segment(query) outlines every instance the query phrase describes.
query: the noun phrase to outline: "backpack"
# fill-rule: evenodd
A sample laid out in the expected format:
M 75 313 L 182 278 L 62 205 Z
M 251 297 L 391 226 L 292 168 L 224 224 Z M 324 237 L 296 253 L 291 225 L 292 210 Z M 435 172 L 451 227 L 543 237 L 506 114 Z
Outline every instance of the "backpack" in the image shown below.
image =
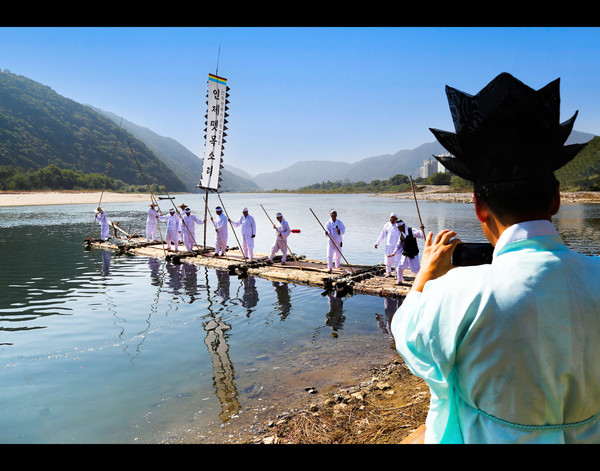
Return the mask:
M 418 255 L 419 251 L 416 239 L 412 233 L 412 229 L 408 227 L 408 236 L 403 239 L 403 247 L 402 254 L 407 257 L 412 258 Z

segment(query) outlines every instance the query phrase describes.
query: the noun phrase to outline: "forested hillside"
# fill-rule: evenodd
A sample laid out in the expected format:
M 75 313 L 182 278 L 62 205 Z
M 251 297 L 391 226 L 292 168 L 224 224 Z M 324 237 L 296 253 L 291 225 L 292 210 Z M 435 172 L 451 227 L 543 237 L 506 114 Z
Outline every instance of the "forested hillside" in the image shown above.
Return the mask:
M 113 122 L 88 107 L 61 96 L 48 87 L 22 76 L 6 71 L 0 72 L 0 167 L 21 168 L 20 172 L 38 171 L 52 164 L 62 170 L 70 170 L 83 174 L 97 174 L 106 175 L 110 163 L 109 177 L 131 185 L 145 185 L 145 183 L 163 185 L 170 191 L 186 191 L 183 182 L 139 140 Z M 138 167 L 134 154 L 143 172 Z M 115 147 L 117 135 L 120 139 Z
M 575 158 L 562 168 L 557 171 L 556 175 L 560 182 L 563 189 L 590 191 L 600 191 L 600 137 L 596 136 L 588 142 L 587 146 L 577 154 Z

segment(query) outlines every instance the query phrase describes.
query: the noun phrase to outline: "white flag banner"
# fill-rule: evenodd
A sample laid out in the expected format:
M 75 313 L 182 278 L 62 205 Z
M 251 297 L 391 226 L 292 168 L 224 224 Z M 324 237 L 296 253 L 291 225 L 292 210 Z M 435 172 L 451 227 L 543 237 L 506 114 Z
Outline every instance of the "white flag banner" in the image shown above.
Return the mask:
M 206 123 L 206 137 L 205 152 L 202 173 L 198 187 L 205 189 L 217 191 L 221 180 L 220 171 L 222 167 L 222 162 L 226 124 L 228 96 L 227 79 L 209 73 L 208 86 L 208 93 Z

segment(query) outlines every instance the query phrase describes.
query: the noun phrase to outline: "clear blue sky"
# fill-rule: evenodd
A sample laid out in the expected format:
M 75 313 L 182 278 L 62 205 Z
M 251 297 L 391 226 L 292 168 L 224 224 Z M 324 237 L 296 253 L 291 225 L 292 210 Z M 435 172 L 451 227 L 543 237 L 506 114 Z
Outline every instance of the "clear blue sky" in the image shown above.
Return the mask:
M 352 162 L 369 157 L 410 149 L 434 140 L 429 127 L 453 131 L 444 88 L 446 84 L 474 95 L 499 73 L 507 71 L 537 90 L 556 78 L 561 78 L 561 122 L 580 110 L 574 129 L 600 135 L 600 28 L 408 27 L 219 27 L 215 28 L 77 27 L 0 27 L 0 67 L 45 84 L 67 98 L 109 111 L 164 136 L 174 138 L 201 158 L 204 146 L 204 119 L 208 72 L 227 77 L 230 90 L 229 127 L 224 163 L 254 174 L 281 169 L 300 160 L 324 160 Z

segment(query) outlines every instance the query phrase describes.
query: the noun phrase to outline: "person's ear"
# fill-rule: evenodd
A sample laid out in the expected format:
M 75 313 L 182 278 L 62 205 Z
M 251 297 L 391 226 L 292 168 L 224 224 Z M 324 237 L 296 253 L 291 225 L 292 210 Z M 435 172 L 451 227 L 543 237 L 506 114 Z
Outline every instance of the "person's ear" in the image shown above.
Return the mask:
M 489 208 L 481 199 L 477 194 L 473 194 L 473 200 L 475 208 L 475 212 L 478 219 L 481 223 L 487 223 L 489 216 Z

